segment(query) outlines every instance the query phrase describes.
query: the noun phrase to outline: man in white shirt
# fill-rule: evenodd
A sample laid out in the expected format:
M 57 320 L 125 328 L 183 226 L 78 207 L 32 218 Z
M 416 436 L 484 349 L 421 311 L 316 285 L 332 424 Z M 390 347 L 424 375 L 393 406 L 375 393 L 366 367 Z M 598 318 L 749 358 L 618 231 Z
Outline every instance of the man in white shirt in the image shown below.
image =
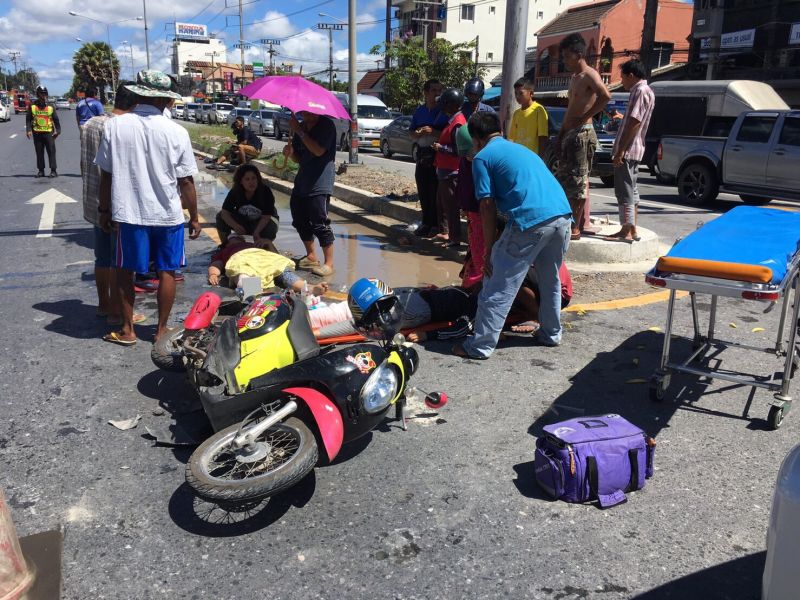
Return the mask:
M 122 305 L 123 329 L 104 335 L 104 340 L 126 346 L 134 345 L 137 339 L 133 327 L 134 272 L 148 272 L 152 261 L 159 276 L 157 340 L 166 330 L 168 318 L 175 298 L 175 271 L 185 265 L 183 206 L 189 211 L 189 239 L 196 239 L 200 233 L 193 175 L 198 171 L 189 136 L 185 129 L 164 117 L 163 112 L 169 101 L 181 97 L 171 90 L 172 82 L 167 75 L 158 71 L 147 70 L 139 72 L 136 83 L 125 87 L 139 98 L 136 108 L 107 122 L 95 162 L 101 170 L 99 217 L 100 227 L 106 231 L 116 227 L 116 253 L 117 283 Z

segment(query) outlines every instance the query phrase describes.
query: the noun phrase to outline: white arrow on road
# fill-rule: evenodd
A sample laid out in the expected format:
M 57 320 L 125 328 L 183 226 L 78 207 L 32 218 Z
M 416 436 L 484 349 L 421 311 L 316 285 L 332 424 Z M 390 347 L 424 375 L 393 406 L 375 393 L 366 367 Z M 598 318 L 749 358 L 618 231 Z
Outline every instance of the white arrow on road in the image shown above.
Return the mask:
M 39 204 L 43 205 L 38 231 L 37 238 L 47 238 L 52 237 L 55 215 L 55 208 L 57 203 L 76 203 L 76 200 L 52 188 L 44 192 L 27 201 L 26 204 Z
M 12 134 L 10 137 L 9 135 L 10 139 L 15 139 L 13 138 L 17 137 L 18 134 Z

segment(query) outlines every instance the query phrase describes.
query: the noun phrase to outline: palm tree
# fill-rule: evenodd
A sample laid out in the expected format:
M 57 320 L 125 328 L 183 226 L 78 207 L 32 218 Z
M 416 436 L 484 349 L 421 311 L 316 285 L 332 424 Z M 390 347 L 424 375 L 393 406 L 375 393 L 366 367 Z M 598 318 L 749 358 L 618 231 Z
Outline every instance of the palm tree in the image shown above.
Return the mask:
M 105 42 L 87 42 L 74 54 L 73 67 L 75 74 L 73 81 L 73 89 L 69 92 L 74 95 L 81 87 L 95 86 L 98 90 L 100 100 L 105 103 L 106 99 L 105 88 L 119 79 L 120 65 L 115 53 L 111 47 Z

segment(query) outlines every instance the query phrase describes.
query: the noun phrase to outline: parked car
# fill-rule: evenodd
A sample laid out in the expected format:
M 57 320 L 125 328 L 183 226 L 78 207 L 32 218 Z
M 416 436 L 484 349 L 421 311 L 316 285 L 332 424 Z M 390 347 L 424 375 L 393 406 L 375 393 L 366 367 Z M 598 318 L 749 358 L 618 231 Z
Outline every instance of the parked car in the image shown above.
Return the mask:
M 187 103 L 184 108 L 183 119 L 186 121 L 195 121 L 197 116 L 197 111 L 201 105 L 197 103 Z
M 0 121 L 6 122 L 10 120 L 12 112 L 12 108 L 10 102 L 4 101 L 0 101 Z
M 185 104 L 175 104 L 172 108 L 172 112 L 173 118 L 178 119 L 182 119 L 185 111 Z
M 790 108 L 771 86 L 762 82 L 742 80 L 721 80 L 717 81 L 661 81 L 650 84 L 655 95 L 655 105 L 646 136 L 645 153 L 642 161 L 662 183 L 675 183 L 658 170 L 657 150 L 663 136 L 727 136 L 737 118 L 745 110 L 786 110 Z
M 394 120 L 381 131 L 380 140 L 380 148 L 384 157 L 389 158 L 394 154 L 402 154 L 410 156 L 416 162 L 419 147 L 416 140 L 410 137 L 409 129 L 412 118 L 411 116 L 402 116 Z
M 200 104 L 196 110 L 195 117 L 195 121 L 198 123 L 210 123 L 210 112 L 213 104 L 208 103 L 204 103 Z
M 608 133 L 599 123 L 594 122 L 595 130 L 598 140 L 598 145 L 595 152 L 592 167 L 591 176 L 599 177 L 605 186 L 614 186 L 614 172 L 612 162 L 612 151 L 616 133 Z M 553 173 L 557 172 L 558 164 L 554 151 L 555 142 L 566 112 L 566 107 L 547 107 L 548 116 L 549 142 L 543 157 L 544 161 Z
M 241 108 L 237 107 L 230 111 L 227 117 L 226 122 L 228 126 L 232 126 L 232 125 L 236 118 L 241 116 L 244 120 L 245 127 L 249 125 L 251 113 L 254 112 L 250 109 Z
M 251 130 L 258 135 L 274 135 L 274 120 L 277 111 L 262 109 L 252 111 L 249 122 Z
M 362 94 L 357 94 L 357 111 L 358 141 L 359 147 L 365 147 L 380 148 L 381 130 L 392 122 L 389 111 L 385 104 L 379 99 L 373 96 Z M 349 146 L 348 142 L 345 146 Z
M 232 104 L 226 103 L 213 103 L 210 108 L 208 117 L 209 123 L 220 124 L 226 123 L 229 114 L 234 108 Z
M 71 108 L 70 103 L 67 98 L 60 97 L 55 100 L 54 106 L 56 110 L 68 110 Z
M 800 111 L 782 110 L 744 111 L 736 120 L 727 137 L 680 136 L 663 136 L 658 149 L 658 168 L 665 176 L 676 177 L 679 197 L 686 203 L 700 205 L 713 201 L 721 191 L 736 194 L 747 204 L 762 205 L 773 199 L 800 201 L 800 173 L 797 167 L 800 162 Z
M 289 122 L 292 116 L 292 112 L 287 108 L 282 108 L 276 112 L 273 121 L 274 125 L 274 129 L 273 133 L 276 140 L 281 140 L 283 136 L 289 134 Z

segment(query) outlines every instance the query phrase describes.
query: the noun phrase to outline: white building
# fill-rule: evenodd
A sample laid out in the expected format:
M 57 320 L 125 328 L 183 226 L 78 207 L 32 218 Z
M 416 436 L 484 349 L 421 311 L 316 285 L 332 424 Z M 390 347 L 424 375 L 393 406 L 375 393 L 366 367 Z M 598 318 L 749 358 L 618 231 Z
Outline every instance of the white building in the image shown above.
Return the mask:
M 177 76 L 186 75 L 185 69 L 188 61 L 199 61 L 212 62 L 216 64 L 227 62 L 226 48 L 224 42 L 218 39 L 209 37 L 206 25 L 180 23 L 176 23 L 175 39 L 173 43 L 172 68 L 172 73 Z
M 455 0 L 439 1 L 391 0 L 396 8 L 395 15 L 401 25 L 394 31 L 398 37 L 404 35 L 421 36 L 425 42 L 436 37 L 443 38 L 452 43 L 468 42 L 478 40 L 478 63 L 488 69 L 485 79 L 487 84 L 500 76 L 502 68 L 506 11 L 506 0 Z M 535 48 L 537 44 L 536 32 L 562 12 L 575 5 L 587 3 L 587 0 L 529 0 L 528 23 L 525 48 Z

